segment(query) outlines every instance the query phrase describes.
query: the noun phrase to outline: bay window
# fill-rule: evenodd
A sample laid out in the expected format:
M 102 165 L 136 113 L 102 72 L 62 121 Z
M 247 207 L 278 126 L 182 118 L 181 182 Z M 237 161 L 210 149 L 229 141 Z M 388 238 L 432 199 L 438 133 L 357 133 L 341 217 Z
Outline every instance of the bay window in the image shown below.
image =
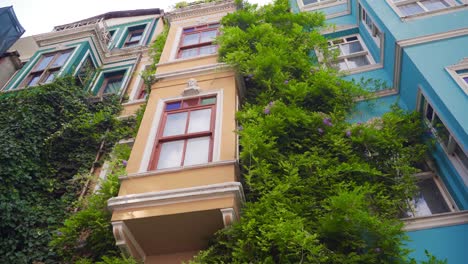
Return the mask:
M 145 30 L 145 26 L 138 26 L 136 27 L 132 27 L 128 29 L 128 33 L 124 44 L 123 47 L 132 47 L 137 46 L 142 44 L 140 43 L 143 38 L 144 30 Z
M 177 55 L 177 58 L 188 58 L 203 55 L 213 54 L 217 52 L 218 46 L 213 43 L 219 32 L 219 22 L 211 24 L 193 27 L 185 28 L 183 30 L 181 38 Z
M 372 64 L 374 63 L 364 43 L 358 35 L 352 35 L 328 41 L 329 49 L 332 50 L 336 50 L 338 54 L 337 58 L 336 63 L 340 70 L 349 70 L 360 67 Z
M 58 74 L 72 52 L 72 49 L 41 55 L 41 57 L 24 81 L 22 86 L 35 86 L 39 84 L 44 84 L 52 82 Z
M 171 168 L 208 163 L 212 161 L 212 154 L 214 134 L 216 103 L 217 98 L 214 96 L 208 96 L 175 101 L 166 103 L 164 107 L 164 112 L 161 121 L 161 123 L 149 168 L 150 170 Z

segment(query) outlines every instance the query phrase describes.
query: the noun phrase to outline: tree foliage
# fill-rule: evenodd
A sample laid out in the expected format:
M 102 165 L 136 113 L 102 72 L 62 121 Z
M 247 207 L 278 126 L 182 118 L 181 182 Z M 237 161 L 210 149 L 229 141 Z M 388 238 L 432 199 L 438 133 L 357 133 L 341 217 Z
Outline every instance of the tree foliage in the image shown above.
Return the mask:
M 223 34 L 218 38 L 220 59 L 233 67 L 246 79 L 246 99 L 238 116 L 241 151 L 240 157 L 247 200 L 239 222 L 219 232 L 209 248 L 201 252 L 192 262 L 199 263 L 408 263 L 408 251 L 403 247 L 405 236 L 399 216 L 402 211 L 407 209 L 406 201 L 415 191 L 413 174 L 418 171 L 417 164 L 425 159 L 427 148 L 422 139 L 424 129 L 417 113 L 408 113 L 395 106 L 392 111 L 366 123 L 349 124 L 346 119 L 358 96 L 367 96 L 367 92 L 357 84 L 342 80 L 334 68 L 319 66 L 310 51 L 326 47 L 326 40 L 317 32 L 324 26 L 324 15 L 317 13 L 290 13 L 287 0 L 277 0 L 274 4 L 259 8 L 244 2 L 241 9 L 222 18 Z
M 130 130 L 114 117 L 120 112 L 119 98 L 112 96 L 96 102 L 80 87 L 76 86 L 71 78 L 57 80 L 51 84 L 0 94 L 0 105 L 2 112 L 0 119 L 0 150 L 0 263 L 29 263 L 36 261 L 51 263 L 57 262 L 58 257 L 55 251 L 50 250 L 48 244 L 52 237 L 54 228 L 59 226 L 74 207 L 74 203 L 83 187 L 83 179 L 75 176 L 90 169 L 102 142 L 107 142 L 103 147 L 104 153 L 123 134 L 128 134 Z

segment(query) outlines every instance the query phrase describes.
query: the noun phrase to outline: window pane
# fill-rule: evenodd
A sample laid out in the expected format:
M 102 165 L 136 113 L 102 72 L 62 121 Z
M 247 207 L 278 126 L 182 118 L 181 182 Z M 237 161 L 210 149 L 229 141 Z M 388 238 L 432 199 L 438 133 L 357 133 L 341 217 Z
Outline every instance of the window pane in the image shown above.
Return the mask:
M 194 48 L 190 49 L 186 49 L 181 51 L 180 58 L 186 58 L 193 57 L 198 55 L 198 48 Z
M 185 132 L 186 123 L 187 117 L 187 112 L 181 112 L 183 113 L 168 114 L 167 117 L 164 129 L 163 136 L 170 136 L 184 134 Z
M 348 60 L 348 64 L 351 69 L 354 68 L 360 67 L 362 66 L 369 65 L 370 63 L 366 56 L 359 56 L 357 57 L 349 58 Z
M 309 4 L 316 3 L 319 1 L 317 0 L 303 0 L 303 4 L 305 5 Z
M 166 106 L 166 111 L 174 110 L 179 109 L 180 109 L 181 105 L 181 102 L 174 102 L 172 103 L 168 103 Z
M 442 9 L 446 8 L 450 6 L 449 4 L 442 0 L 427 0 L 425 1 L 421 1 L 421 2 L 429 11 Z
M 448 146 L 448 143 L 450 134 L 448 130 L 445 126 L 440 119 L 436 113 L 434 116 L 434 121 L 433 126 L 437 132 L 437 135 L 441 141 L 442 141 L 445 146 Z
M 184 99 L 183 106 L 185 108 L 195 106 L 199 105 L 198 104 L 199 99 L 197 98 L 193 98 L 195 99 L 185 100 Z
M 203 98 L 201 101 L 201 105 L 213 104 L 216 103 L 216 97 L 212 97 L 210 98 Z
M 140 41 L 142 37 L 143 33 L 144 32 L 133 32 L 135 33 L 131 33 L 131 37 L 129 38 L 128 42 L 131 42 Z
M 463 79 L 468 85 L 468 77 L 464 77 Z
M 49 72 L 47 77 L 44 82 L 45 83 L 49 83 L 53 81 L 58 73 L 58 71 L 52 71 L 50 72 Z
M 198 44 L 199 42 L 199 33 L 195 33 L 197 34 L 192 34 L 186 35 L 184 36 L 182 45 L 184 46 L 189 45 Z
M 468 169 L 468 159 L 467 155 L 466 155 L 458 144 L 456 144 L 454 152 L 460 160 L 465 168 Z
M 431 122 L 432 120 L 433 113 L 433 109 L 431 105 L 429 104 L 427 104 L 427 108 L 425 116 L 427 120 Z
M 358 41 L 350 43 L 347 44 L 344 44 L 339 47 L 341 47 L 342 55 L 347 55 L 358 52 L 363 51 L 363 48 L 360 42 Z
M 202 137 L 200 138 L 196 138 L 190 139 L 187 141 L 187 145 L 184 162 L 184 166 L 199 164 L 208 163 L 209 151 L 210 137 Z
M 213 41 L 217 34 L 217 30 L 212 30 L 210 31 L 206 31 L 201 33 L 201 41 L 199 42 L 209 42 Z
M 210 46 L 206 46 L 200 47 L 200 55 L 208 54 L 212 54 L 216 53 L 217 47 L 216 45 L 208 45 Z
M 349 42 L 358 40 L 359 39 L 355 36 L 351 36 L 353 37 L 348 37 L 345 39 Z
M 416 3 L 413 3 L 409 4 L 398 6 L 400 10 L 403 14 L 403 15 L 407 16 L 415 14 L 418 14 L 424 12 L 424 10 Z
M 434 214 L 442 213 L 450 211 L 439 189 L 436 184 L 432 178 L 428 179 L 422 180 L 417 183 L 419 191 L 413 200 L 414 210 L 414 216 L 426 216 Z
M 69 56 L 71 52 L 72 51 L 67 51 L 59 55 L 58 56 L 58 57 L 53 63 L 51 67 L 59 67 L 63 66 L 63 65 Z
M 181 166 L 183 148 L 184 146 L 184 140 L 178 140 L 180 141 L 167 142 L 162 144 L 158 162 L 157 169 L 161 169 Z
M 50 55 L 43 57 L 40 61 L 36 69 L 35 70 L 37 71 L 44 70 L 51 61 L 53 59 L 54 55 Z
M 190 112 L 190 118 L 189 122 L 188 133 L 191 133 L 204 131 L 208 131 L 210 130 L 211 118 L 211 109 L 201 109 L 203 110 L 198 110 Z
M 122 82 L 122 78 L 116 78 L 108 81 L 105 88 L 103 92 L 103 94 L 118 93 L 121 87 Z
M 419 108 L 419 112 L 421 112 L 421 114 L 424 110 L 425 100 L 426 102 L 424 95 L 421 94 L 421 98 Z
M 338 66 L 339 70 L 348 70 L 348 67 L 344 60 L 340 60 L 339 62 L 338 60 Z
M 39 81 L 40 77 L 40 74 L 36 74 L 38 75 L 33 75 L 29 82 L 28 81 L 27 86 L 32 86 L 36 85 Z

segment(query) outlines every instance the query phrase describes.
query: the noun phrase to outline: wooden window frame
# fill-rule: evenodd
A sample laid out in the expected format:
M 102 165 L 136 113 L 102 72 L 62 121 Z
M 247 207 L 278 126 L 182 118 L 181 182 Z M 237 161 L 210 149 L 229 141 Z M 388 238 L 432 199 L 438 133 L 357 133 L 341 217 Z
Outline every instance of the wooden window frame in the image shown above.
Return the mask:
M 138 26 L 136 27 L 130 28 L 129 27 L 127 36 L 123 46 L 125 48 L 129 48 L 133 47 L 138 46 L 140 45 L 142 40 L 143 40 L 143 37 L 146 26 L 142 27 L 143 26 Z M 141 37 L 136 41 L 130 41 L 130 40 L 134 34 L 141 34 Z
M 120 78 L 123 86 L 124 73 L 119 73 L 114 75 L 108 76 L 104 75 L 104 80 L 101 86 L 100 87 L 98 94 L 98 96 L 104 96 L 102 95 L 113 94 L 111 93 L 104 93 L 104 91 L 108 83 L 112 80 L 118 79 Z
M 220 24 L 218 23 L 209 23 L 211 24 L 207 24 L 203 25 L 183 28 L 181 36 L 177 50 L 177 54 L 176 58 L 179 59 L 185 59 L 200 56 L 200 49 L 203 47 L 207 47 L 213 45 L 213 41 L 200 42 L 201 40 L 201 33 L 204 32 L 213 31 L 213 29 L 216 29 L 216 36 L 219 36 L 220 31 L 219 33 Z M 192 34 L 200 34 L 198 43 L 194 44 L 187 45 L 183 45 L 184 40 L 186 36 L 190 35 L 194 35 Z M 181 57 L 183 51 L 186 50 L 193 49 L 197 47 L 197 54 L 193 56 L 189 57 Z M 191 32 L 185 32 L 186 30 L 191 29 L 192 28 L 195 30 Z M 214 55 L 218 50 L 218 46 L 216 46 Z M 211 26 L 217 26 L 215 27 L 209 27 Z
M 67 49 L 50 53 L 43 54 L 39 60 L 35 64 L 28 74 L 28 75 L 22 83 L 21 87 L 32 87 L 40 84 L 47 83 L 45 82 L 50 75 L 60 71 L 62 67 L 66 64 L 70 57 L 74 49 Z M 67 53 L 69 54 L 65 60 L 62 65 L 53 67 L 54 64 L 61 55 Z M 38 68 L 43 60 L 48 57 L 52 57 L 51 61 L 42 69 L 38 69 Z M 29 86 L 29 85 L 32 80 L 35 76 L 39 76 L 39 80 L 33 85 Z
M 199 97 L 165 102 L 164 111 L 162 114 L 156 138 L 152 152 L 148 169 L 149 171 L 153 170 L 157 170 L 162 146 L 163 143 L 184 140 L 183 150 L 181 156 L 181 162 L 179 166 L 175 166 L 170 168 L 179 168 L 184 166 L 185 155 L 187 147 L 187 143 L 189 139 L 205 137 L 209 136 L 210 140 L 208 152 L 208 163 L 213 161 L 213 153 L 215 132 L 216 116 L 216 110 L 218 102 L 218 97 L 215 95 L 208 95 Z M 204 109 L 211 109 L 210 124 L 210 130 L 192 133 L 187 132 L 190 120 L 190 112 Z M 188 113 L 186 121 L 184 134 L 169 136 L 163 136 L 163 134 L 169 114 L 184 113 L 184 111 Z M 180 102 L 181 106 L 180 109 L 168 110 L 166 108 L 168 104 L 176 103 Z M 197 105 L 193 106 L 183 107 L 185 101 L 190 101 L 195 99 L 199 100 L 198 101 Z M 202 99 L 215 98 L 216 102 L 209 104 L 201 105 Z

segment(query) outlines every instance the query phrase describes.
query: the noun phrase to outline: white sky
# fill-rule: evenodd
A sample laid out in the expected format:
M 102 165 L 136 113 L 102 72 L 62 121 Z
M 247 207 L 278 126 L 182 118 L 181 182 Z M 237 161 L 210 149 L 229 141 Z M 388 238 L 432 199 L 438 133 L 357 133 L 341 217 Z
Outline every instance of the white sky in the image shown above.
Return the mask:
M 176 3 L 181 0 L 0 0 L 0 7 L 10 6 L 12 5 L 20 23 L 26 30 L 23 37 L 47 32 L 51 31 L 54 26 L 69 23 L 112 11 L 155 8 L 160 8 L 167 12 Z M 271 2 L 273 0 L 249 0 L 250 3 L 256 3 L 263 4 Z

